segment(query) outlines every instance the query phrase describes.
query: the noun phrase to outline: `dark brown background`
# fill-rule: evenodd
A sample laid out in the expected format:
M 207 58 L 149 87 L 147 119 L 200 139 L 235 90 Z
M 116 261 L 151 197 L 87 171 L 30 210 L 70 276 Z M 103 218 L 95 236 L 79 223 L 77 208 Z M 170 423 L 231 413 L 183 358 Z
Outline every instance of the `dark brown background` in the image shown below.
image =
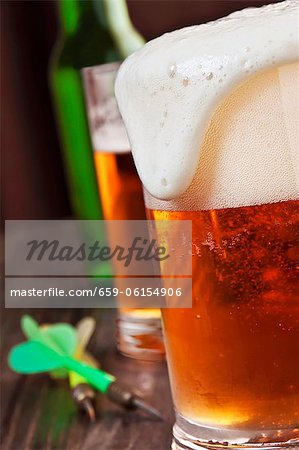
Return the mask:
M 48 219 L 64 217 L 71 214 L 61 156 L 55 127 L 47 81 L 47 69 L 49 56 L 57 34 L 56 1 L 5 1 L 1 0 L 1 91 L 2 95 L 1 136 L 2 161 L 1 168 L 1 192 L 2 218 L 11 219 Z M 230 1 L 222 0 L 218 1 L 184 0 L 171 1 L 165 0 L 129 0 L 129 10 L 136 26 L 147 39 L 151 39 L 165 32 L 184 26 L 196 24 L 212 20 L 247 6 L 259 6 L 272 1 Z

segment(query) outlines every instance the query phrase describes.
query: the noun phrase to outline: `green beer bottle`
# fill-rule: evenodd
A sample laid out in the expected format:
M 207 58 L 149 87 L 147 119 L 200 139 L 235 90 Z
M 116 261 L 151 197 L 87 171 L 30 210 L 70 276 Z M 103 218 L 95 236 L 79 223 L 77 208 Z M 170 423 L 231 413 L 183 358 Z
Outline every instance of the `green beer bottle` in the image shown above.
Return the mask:
M 86 115 L 80 68 L 121 60 L 144 43 L 143 39 L 135 29 L 130 20 L 125 0 L 58 0 L 58 14 L 60 22 L 60 32 L 50 62 L 50 82 L 68 182 L 73 212 L 78 219 L 98 219 L 102 217 L 92 153 L 92 149 Z

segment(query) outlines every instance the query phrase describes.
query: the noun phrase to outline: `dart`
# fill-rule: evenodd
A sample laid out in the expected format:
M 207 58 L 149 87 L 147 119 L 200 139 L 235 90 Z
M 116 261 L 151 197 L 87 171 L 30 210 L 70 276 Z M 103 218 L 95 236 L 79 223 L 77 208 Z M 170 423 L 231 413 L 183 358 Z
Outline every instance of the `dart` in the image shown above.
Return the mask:
M 63 354 L 74 356 L 75 359 L 84 361 L 96 368 L 97 362 L 86 351 L 86 347 L 95 329 L 95 322 L 93 318 L 87 317 L 81 319 L 75 329 L 71 324 L 62 323 L 50 325 L 46 324 L 39 325 L 30 315 L 24 315 L 21 320 L 21 328 L 27 339 L 43 343 L 49 347 Z M 59 369 L 50 372 L 50 376 L 55 379 L 58 378 L 68 378 L 72 392 L 73 398 L 78 407 L 86 413 L 90 421 L 94 422 L 96 417 L 93 402 L 95 397 L 95 393 L 91 386 L 86 381 L 83 377 L 74 372 L 68 371 L 65 369 Z
M 29 341 L 15 346 L 11 351 L 8 359 L 10 367 L 16 372 L 24 374 L 30 374 L 55 371 L 63 369 L 75 372 L 80 375 L 93 387 L 109 397 L 112 401 L 122 406 L 127 409 L 141 409 L 151 416 L 156 419 L 163 420 L 161 414 L 154 408 L 147 404 L 139 397 L 119 384 L 114 376 L 75 359 L 71 356 L 64 354 L 58 349 L 54 349 L 41 342 L 33 341 Z
M 69 372 L 69 381 L 72 392 L 73 398 L 78 407 L 86 413 L 90 421 L 91 422 L 95 422 L 96 418 L 95 407 L 94 409 L 95 392 L 83 377 L 75 372 Z M 76 360 L 82 361 L 94 367 L 98 366 L 97 361 L 85 350 L 95 329 L 95 320 L 91 317 L 86 317 L 81 319 L 76 326 L 77 344 L 74 356 Z

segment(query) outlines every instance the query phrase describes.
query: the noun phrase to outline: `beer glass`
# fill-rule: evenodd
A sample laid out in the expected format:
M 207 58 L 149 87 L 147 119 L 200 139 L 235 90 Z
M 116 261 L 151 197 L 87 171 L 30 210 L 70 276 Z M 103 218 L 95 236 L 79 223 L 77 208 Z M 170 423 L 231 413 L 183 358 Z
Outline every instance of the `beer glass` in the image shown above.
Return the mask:
M 299 278 L 298 274 L 299 212 L 299 201 L 293 200 L 240 207 L 202 210 L 196 191 L 201 183 L 211 178 L 210 166 L 200 165 L 192 184 L 184 195 L 173 202 L 160 202 L 145 191 L 148 218 L 152 220 L 192 220 L 192 232 L 193 254 L 192 259 L 193 309 L 164 309 L 162 314 L 165 333 L 165 339 L 173 396 L 178 419 L 174 428 L 174 449 L 199 448 L 217 449 L 226 448 L 224 442 L 238 443 L 247 442 L 249 448 L 276 448 L 282 442 L 299 443 Z M 227 119 L 235 114 L 226 102 L 216 113 L 208 130 L 203 148 L 203 158 L 208 158 L 218 150 L 217 143 L 213 140 L 214 147 L 210 148 L 210 137 L 220 133 L 219 123 L 228 124 Z M 272 74 L 265 74 L 255 81 L 248 82 L 246 92 L 260 88 Z M 228 100 L 233 105 L 242 101 L 242 93 L 237 91 Z M 191 211 L 186 205 L 198 204 Z M 213 440 L 215 444 L 201 443 Z M 271 442 L 273 446 L 267 446 L 266 442 Z
M 145 208 L 142 190 L 142 186 L 137 174 L 131 152 L 125 128 L 120 115 L 114 94 L 114 81 L 120 62 L 112 63 L 83 69 L 83 77 L 87 110 L 94 153 L 94 160 L 103 214 L 106 220 L 140 220 L 145 219 Z M 161 326 L 161 317 L 160 310 L 155 308 L 143 309 L 121 307 L 120 300 L 117 324 L 117 342 L 118 348 L 124 355 L 139 359 L 150 360 L 163 360 L 165 355 Z M 113 280 L 120 291 L 125 291 L 126 285 L 126 279 L 117 278 Z
M 165 332 L 165 342 L 177 420 L 174 429 L 174 449 L 225 448 L 210 444 L 205 446 L 200 443 L 211 440 L 222 443 L 253 442 L 251 448 L 261 447 L 269 449 L 282 442 L 298 443 L 298 370 L 298 289 L 295 258 L 298 258 L 295 241 L 298 237 L 298 202 L 291 201 L 280 204 L 270 204 L 232 209 L 186 212 L 149 209 L 149 218 L 157 220 L 190 219 L 193 224 L 193 245 L 200 249 L 201 255 L 193 254 L 193 309 L 177 310 L 165 309 L 162 314 Z M 271 447 L 266 446 L 269 442 L 274 443 Z M 273 217 L 278 224 L 273 226 Z
M 296 7 L 294 1 L 258 9 L 250 9 L 221 21 L 176 31 L 156 39 L 126 61 L 120 71 L 116 84 L 117 99 L 133 145 L 134 158 L 145 187 L 145 200 L 148 218 L 154 220 L 192 220 L 192 255 L 193 303 L 190 309 L 163 309 L 162 316 L 167 359 L 176 417 L 173 433 L 173 450 L 226 449 L 254 449 L 299 448 L 299 276 L 298 129 L 299 63 L 294 30 Z M 263 20 L 267 21 L 271 31 L 265 34 Z M 141 109 L 144 115 L 137 119 Z
M 298 275 L 299 205 L 297 200 L 276 201 L 272 203 L 214 209 L 204 209 L 202 203 L 203 190 L 207 198 L 210 194 L 207 180 L 211 180 L 213 166 L 205 163 L 222 150 L 218 147 L 223 140 L 230 122 L 235 115 L 246 111 L 246 105 L 256 92 L 264 92 L 284 74 L 298 70 L 293 67 L 286 67 L 268 72 L 253 79 L 232 94 L 215 112 L 206 135 L 202 151 L 202 158 L 192 184 L 182 196 L 170 202 L 158 200 L 145 191 L 148 218 L 153 220 L 192 220 L 193 262 L 193 309 L 164 309 L 162 314 L 165 333 L 165 342 L 174 402 L 176 410 L 176 423 L 174 427 L 174 449 L 262 448 L 266 449 L 299 447 L 299 279 Z M 285 133 L 286 122 L 282 122 L 278 133 Z

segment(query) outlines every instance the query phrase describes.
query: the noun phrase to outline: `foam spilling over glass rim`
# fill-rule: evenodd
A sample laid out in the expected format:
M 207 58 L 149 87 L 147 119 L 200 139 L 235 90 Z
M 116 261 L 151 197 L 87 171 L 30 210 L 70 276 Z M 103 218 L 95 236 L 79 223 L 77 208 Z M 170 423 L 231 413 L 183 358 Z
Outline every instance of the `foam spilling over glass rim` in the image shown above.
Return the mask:
M 136 166 L 151 203 L 155 209 L 207 209 L 250 205 L 298 198 L 299 185 L 298 158 L 298 115 L 299 5 L 297 1 L 290 0 L 280 3 L 236 12 L 220 20 L 197 26 L 189 27 L 166 34 L 150 42 L 126 59 L 119 70 L 115 87 L 116 96 L 128 133 Z

